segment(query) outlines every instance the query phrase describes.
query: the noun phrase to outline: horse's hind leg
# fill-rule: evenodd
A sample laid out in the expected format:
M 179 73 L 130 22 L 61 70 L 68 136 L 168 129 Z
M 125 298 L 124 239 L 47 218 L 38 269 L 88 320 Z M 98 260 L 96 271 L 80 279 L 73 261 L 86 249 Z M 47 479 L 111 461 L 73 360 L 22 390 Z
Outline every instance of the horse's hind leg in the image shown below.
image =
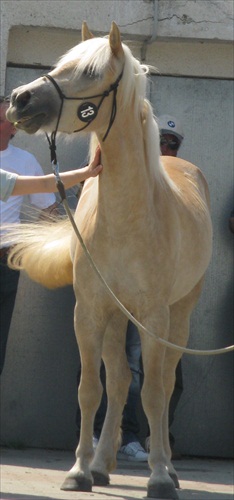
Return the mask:
M 128 390 L 131 378 L 131 373 L 127 361 L 125 349 L 125 344 L 127 325 L 127 320 L 120 311 L 117 311 L 111 319 L 106 329 L 103 346 L 103 358 L 106 370 L 106 387 L 108 402 L 107 411 L 100 439 L 91 466 L 91 470 L 95 485 L 106 485 L 109 481 L 109 472 L 116 467 L 116 456 L 120 435 L 120 428 L 123 408 L 127 398 Z
M 78 305 L 75 311 L 75 328 L 80 351 L 82 370 L 80 383 L 78 393 L 81 412 L 81 428 L 79 445 L 76 451 L 76 463 L 67 475 L 62 487 L 63 490 L 80 491 L 91 491 L 93 480 L 89 467 L 93 454 L 93 447 L 92 442 L 94 418 L 100 403 L 103 388 L 100 379 L 100 369 L 103 333 L 105 327 L 103 323 L 99 322 L 96 317 L 94 321 L 86 314 L 86 310 L 84 306 Z M 76 322 L 76 317 L 80 320 Z
M 177 500 L 178 498 L 174 483 L 169 474 L 167 468 L 167 459 L 164 448 L 163 437 L 163 428 L 162 424 L 165 405 L 165 398 L 163 374 L 165 355 L 166 348 L 162 345 L 154 338 L 146 334 L 141 334 L 144 377 L 144 381 L 142 391 L 142 399 L 143 407 L 147 417 L 150 429 L 150 442 L 149 465 L 152 471 L 147 487 L 147 496 L 151 498 Z M 169 307 L 160 307 L 157 311 L 152 309 L 151 313 L 141 319 L 142 323 L 152 332 L 156 332 L 161 337 L 167 339 L 169 335 L 170 314 Z
M 183 347 L 187 345 L 189 334 L 190 315 L 200 295 L 203 282 L 203 277 L 200 281 L 189 294 L 178 302 L 170 306 L 170 334 L 169 338 L 170 342 L 174 343 Z M 167 458 L 167 465 L 170 476 L 173 480 L 176 487 L 179 488 L 179 481 L 175 470 L 171 462 L 171 449 L 169 439 L 169 406 L 172 394 L 174 390 L 176 377 L 176 368 L 181 357 L 181 353 L 171 348 L 167 348 L 165 356 L 164 369 L 165 408 L 163 419 L 163 432 L 164 448 Z
M 169 441 L 168 420 L 168 411 L 170 398 L 174 388 L 176 367 L 181 356 L 177 351 L 167 348 L 163 357 L 163 349 L 157 341 L 142 335 L 144 373 L 145 375 L 144 382 L 143 403 L 149 422 L 151 435 L 150 438 L 150 449 L 149 462 L 152 472 L 148 485 L 148 497 L 159 499 L 167 499 L 178 500 L 178 495 L 175 488 L 179 486 L 176 472 L 170 461 L 171 457 L 171 453 Z M 203 280 L 201 280 L 188 295 L 169 308 L 168 335 L 170 341 L 182 346 L 186 345 L 189 333 L 189 323 L 190 315 L 197 301 L 200 294 Z M 155 330 L 161 337 L 167 338 L 166 331 L 166 324 L 159 318 L 158 325 L 155 317 Z M 150 325 L 151 332 L 153 330 L 152 325 Z

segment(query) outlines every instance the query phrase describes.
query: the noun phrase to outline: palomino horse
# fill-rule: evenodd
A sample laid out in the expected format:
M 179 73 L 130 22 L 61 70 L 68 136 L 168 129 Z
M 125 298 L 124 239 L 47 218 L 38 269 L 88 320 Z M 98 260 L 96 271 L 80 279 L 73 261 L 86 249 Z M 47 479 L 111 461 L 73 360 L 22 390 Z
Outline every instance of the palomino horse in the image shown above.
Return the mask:
M 75 216 L 76 223 L 87 247 L 101 273 L 112 290 L 134 317 L 157 336 L 183 346 L 187 343 L 189 332 L 189 319 L 200 293 L 204 274 L 210 261 L 212 232 L 209 210 L 209 196 L 206 181 L 198 168 L 183 159 L 167 157 L 160 158 L 159 133 L 150 103 L 145 99 L 146 69 L 133 56 L 127 46 L 122 44 L 118 27 L 113 22 L 108 38 L 94 38 L 84 23 L 83 28 L 83 42 L 67 53 L 49 74 L 13 91 L 8 116 L 19 128 L 31 133 L 41 130 L 54 137 L 57 131 L 69 134 L 82 130 L 91 133 L 91 152 L 99 142 L 102 153 L 103 173 L 97 178 L 88 179 L 85 183 Z M 125 354 L 125 339 L 127 319 L 112 300 L 91 267 L 82 248 L 71 227 L 62 227 L 59 223 L 34 228 L 25 235 L 21 226 L 22 244 L 14 248 L 15 264 L 26 270 L 32 278 L 50 287 L 73 283 L 76 297 L 75 318 L 75 329 L 81 357 L 82 373 L 78 394 L 82 417 L 80 441 L 76 453 L 76 462 L 66 477 L 62 489 L 91 491 L 92 484 L 109 484 L 109 474 L 115 467 L 122 411 L 126 400 L 131 376 Z M 168 408 L 175 381 L 175 372 L 181 353 L 159 343 L 140 329 L 144 370 L 142 402 L 150 427 L 150 445 L 149 464 L 152 472 L 148 484 L 148 496 L 153 498 L 177 499 L 178 478 L 171 462 L 171 454 L 168 437 Z M 94 416 L 101 400 L 102 388 L 99 376 L 101 357 L 105 362 L 108 403 L 107 414 L 98 446 L 94 455 L 92 443 Z

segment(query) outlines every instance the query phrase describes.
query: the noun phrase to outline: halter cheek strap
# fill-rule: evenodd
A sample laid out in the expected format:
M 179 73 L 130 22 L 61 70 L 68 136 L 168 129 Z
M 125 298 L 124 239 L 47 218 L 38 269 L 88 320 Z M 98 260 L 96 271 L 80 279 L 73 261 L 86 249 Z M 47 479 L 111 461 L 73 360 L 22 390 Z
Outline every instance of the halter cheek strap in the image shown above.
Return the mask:
M 52 132 L 50 138 L 46 132 L 46 136 L 50 147 L 51 155 L 51 161 L 53 165 L 57 165 L 56 148 L 56 136 L 63 108 L 64 100 L 79 100 L 84 102 L 79 106 L 77 113 L 80 120 L 85 122 L 85 125 L 82 127 L 73 131 L 73 133 L 81 131 L 88 127 L 91 122 L 95 119 L 102 104 L 105 98 L 109 96 L 112 91 L 113 93 L 113 97 L 111 113 L 109 123 L 106 131 L 104 136 L 102 140 L 104 142 L 107 137 L 112 126 L 116 115 L 117 109 L 116 98 L 118 86 L 121 79 L 123 75 L 123 69 L 121 73 L 114 83 L 110 85 L 109 89 L 100 94 L 93 95 L 84 97 L 69 97 L 64 94 L 58 84 L 50 74 L 45 75 L 46 78 L 51 81 L 57 91 L 60 98 L 61 102 L 59 110 L 57 122 L 55 130 Z M 88 100 L 99 97 L 101 98 L 97 106 Z

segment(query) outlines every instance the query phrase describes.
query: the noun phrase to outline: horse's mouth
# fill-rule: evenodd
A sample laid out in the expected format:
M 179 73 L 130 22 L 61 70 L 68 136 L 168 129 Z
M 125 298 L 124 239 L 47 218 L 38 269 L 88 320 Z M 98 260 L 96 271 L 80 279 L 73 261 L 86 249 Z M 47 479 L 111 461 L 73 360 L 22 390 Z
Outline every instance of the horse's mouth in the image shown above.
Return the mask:
M 21 118 L 14 121 L 14 126 L 18 129 L 24 130 L 25 131 L 30 134 L 32 134 L 36 132 L 40 129 L 42 125 L 45 121 L 46 115 L 45 113 L 39 113 L 39 114 L 32 116 L 34 117 L 30 116 L 21 117 Z
M 26 111 L 23 113 L 14 106 L 10 106 L 7 111 L 6 114 L 7 119 L 12 123 L 13 123 L 16 128 L 23 130 L 30 134 L 37 132 L 45 122 L 47 116 L 45 112 L 35 113 L 26 114 Z

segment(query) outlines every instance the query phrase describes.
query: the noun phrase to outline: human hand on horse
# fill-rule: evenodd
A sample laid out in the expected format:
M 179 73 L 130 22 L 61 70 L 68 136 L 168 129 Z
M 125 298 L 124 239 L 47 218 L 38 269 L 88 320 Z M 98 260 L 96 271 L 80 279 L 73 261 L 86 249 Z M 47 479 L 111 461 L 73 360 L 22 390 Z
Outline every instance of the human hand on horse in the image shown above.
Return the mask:
M 82 173 L 84 174 L 85 178 L 94 177 L 98 175 L 99 175 L 103 168 L 102 164 L 100 163 L 101 159 L 101 150 L 99 145 L 96 149 L 93 160 L 91 161 L 89 165 L 88 165 L 82 169 Z

